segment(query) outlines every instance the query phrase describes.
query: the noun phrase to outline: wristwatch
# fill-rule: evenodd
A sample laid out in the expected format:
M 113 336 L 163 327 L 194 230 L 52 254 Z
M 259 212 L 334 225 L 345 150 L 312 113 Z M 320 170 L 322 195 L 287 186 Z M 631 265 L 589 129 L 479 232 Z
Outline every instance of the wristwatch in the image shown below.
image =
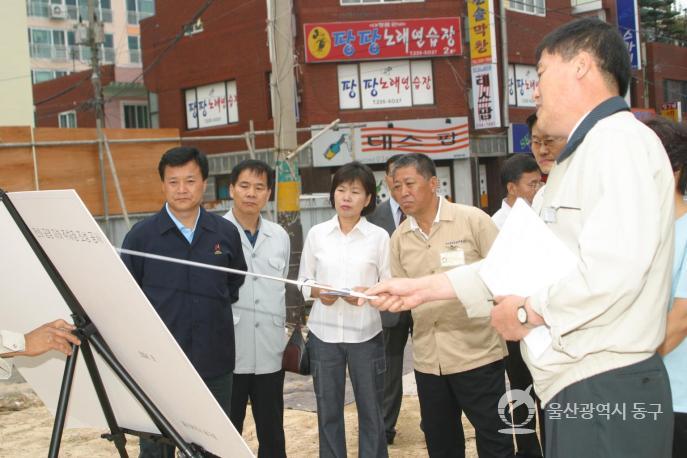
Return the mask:
M 517 312 L 517 318 L 521 325 L 527 325 L 528 321 L 528 316 L 527 311 L 525 307 L 525 303 L 522 304 L 522 305 L 518 307 Z

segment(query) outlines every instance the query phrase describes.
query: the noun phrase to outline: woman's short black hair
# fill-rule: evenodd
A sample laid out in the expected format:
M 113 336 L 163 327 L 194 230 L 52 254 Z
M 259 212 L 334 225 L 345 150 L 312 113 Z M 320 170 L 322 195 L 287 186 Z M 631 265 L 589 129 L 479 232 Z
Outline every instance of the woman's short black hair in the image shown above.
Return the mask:
M 330 193 L 330 201 L 332 208 L 335 208 L 335 203 L 334 196 L 336 188 L 343 183 L 352 183 L 357 180 L 361 183 L 367 195 L 371 196 L 370 201 L 362 210 L 361 216 L 365 216 L 373 212 L 376 206 L 376 200 L 377 190 L 376 181 L 372 170 L 368 166 L 357 161 L 346 164 L 337 170 L 333 177 Z

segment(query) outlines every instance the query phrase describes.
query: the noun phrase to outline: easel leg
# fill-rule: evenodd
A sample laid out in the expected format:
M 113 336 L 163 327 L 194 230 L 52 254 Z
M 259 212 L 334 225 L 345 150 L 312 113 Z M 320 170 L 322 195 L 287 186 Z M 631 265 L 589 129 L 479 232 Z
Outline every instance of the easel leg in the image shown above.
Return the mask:
M 66 413 L 77 359 L 79 346 L 72 344 L 72 354 L 67 358 L 60 393 L 51 440 L 49 452 L 49 458 L 57 458 L 58 456 L 63 431 L 66 417 Z
M 156 425 L 159 425 L 162 434 L 170 439 L 179 450 L 188 457 L 199 457 L 200 454 L 195 447 L 185 441 L 169 422 L 145 393 L 131 377 L 112 354 L 107 346 L 98 334 L 95 333 L 90 336 L 90 341 L 101 356 L 113 370 L 138 401 L 142 404 L 144 408 Z
M 83 356 L 102 409 L 110 430 L 110 434 L 104 434 L 103 437 L 114 442 L 121 458 L 128 458 L 128 454 L 126 450 L 126 438 L 123 431 L 118 424 L 105 389 L 91 349 L 89 344 L 88 339 L 83 339 L 81 346 Z

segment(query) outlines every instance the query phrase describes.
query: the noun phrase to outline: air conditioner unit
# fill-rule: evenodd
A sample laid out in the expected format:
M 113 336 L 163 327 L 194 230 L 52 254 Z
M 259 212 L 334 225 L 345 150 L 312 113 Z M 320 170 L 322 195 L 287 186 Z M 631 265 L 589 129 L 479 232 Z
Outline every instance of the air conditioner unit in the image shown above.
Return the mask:
M 50 7 L 50 17 L 54 19 L 66 19 L 67 17 L 67 11 L 65 5 L 59 4 L 51 4 Z

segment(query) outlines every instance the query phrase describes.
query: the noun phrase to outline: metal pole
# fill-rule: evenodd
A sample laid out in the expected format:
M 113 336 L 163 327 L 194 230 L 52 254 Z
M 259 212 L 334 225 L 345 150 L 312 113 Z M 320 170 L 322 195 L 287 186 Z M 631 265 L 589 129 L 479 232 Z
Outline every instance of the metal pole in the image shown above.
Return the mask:
M 88 338 L 83 338 L 81 345 L 82 354 L 103 412 L 105 418 L 110 430 L 110 434 L 102 435 L 112 440 L 119 453 L 121 458 L 128 458 L 128 454 L 126 450 L 126 438 L 123 431 L 118 424 L 97 366 L 89 342 Z
M 326 132 L 336 127 L 340 121 L 338 118 L 332 122 L 314 135 L 304 143 L 297 148 L 286 156 L 286 160 L 290 160 L 294 158 L 300 151 L 306 148 Z
M 79 348 L 77 344 L 72 344 L 72 354 L 67 357 L 63 377 L 53 428 L 49 451 L 49 458 L 56 458 L 58 457 L 66 416 L 73 379 Z
M 115 188 L 120 205 L 121 209 L 127 228 L 131 229 L 131 226 L 126 206 L 115 165 L 108 142 L 107 137 L 103 133 L 103 138 L 105 146 L 110 169 L 112 175 Z
M 96 19 L 94 0 L 88 0 L 88 39 L 91 52 L 91 62 L 92 74 L 91 78 L 93 87 L 96 123 L 96 130 L 98 142 L 98 159 L 100 171 L 101 184 L 103 200 L 103 209 L 105 224 L 106 234 L 111 241 L 112 238 L 109 213 L 109 197 L 107 189 L 107 181 L 104 161 L 103 146 L 103 129 L 104 123 L 103 100 L 99 56 L 100 40 L 102 39 L 100 31 L 100 22 Z
M 31 139 L 32 158 L 34 175 L 34 182 L 36 191 L 40 190 L 38 172 L 37 157 L 35 141 L 34 132 L 34 127 L 30 127 Z
M 191 457 L 199 456 L 191 448 L 190 444 L 186 442 L 133 379 L 115 357 L 111 353 L 105 343 L 97 333 L 90 336 L 90 341 L 105 361 L 134 396 L 139 401 L 150 416 L 161 428 L 161 432 L 167 437 L 174 442 L 175 446 L 188 456 Z
M 502 66 L 503 95 L 502 96 L 503 126 L 507 128 L 509 127 L 509 105 L 508 82 L 509 65 L 508 54 L 508 41 L 506 15 L 505 0 L 499 0 L 500 18 Z

